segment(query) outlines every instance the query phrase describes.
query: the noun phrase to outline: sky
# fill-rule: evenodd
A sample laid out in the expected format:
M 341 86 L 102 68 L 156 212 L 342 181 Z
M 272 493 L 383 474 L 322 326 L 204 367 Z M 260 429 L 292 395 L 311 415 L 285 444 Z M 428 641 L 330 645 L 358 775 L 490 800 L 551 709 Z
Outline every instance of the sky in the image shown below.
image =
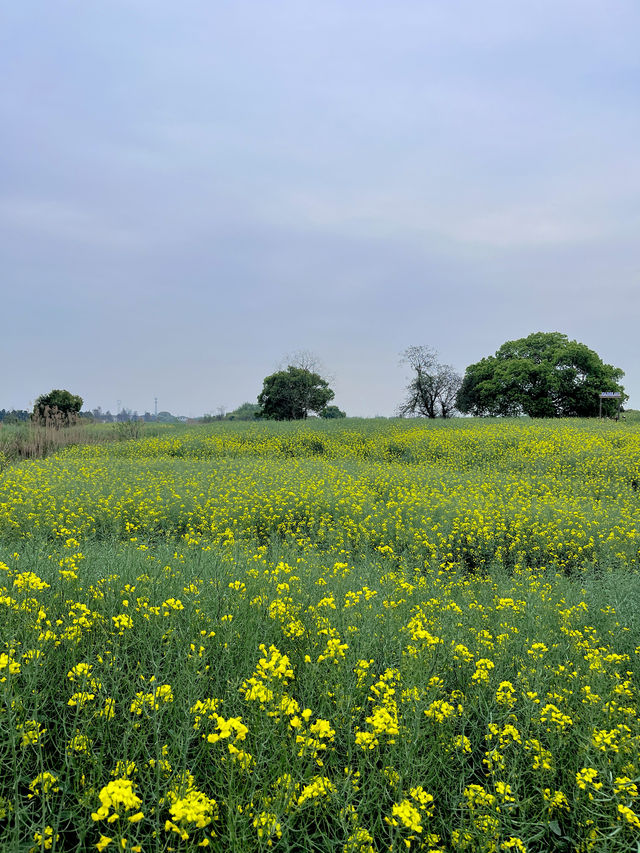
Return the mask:
M 605 362 L 623 368 L 630 407 L 640 408 L 640 4 L 635 0 L 292 0 L 25 0 L 0 0 L 0 408 L 30 408 L 38 395 L 60 387 L 84 397 L 84 409 L 153 411 L 156 396 L 159 409 L 190 417 L 256 400 L 264 379 L 297 350 L 314 352 L 332 381 L 336 404 L 353 416 L 392 415 L 402 401 L 409 376 L 399 357 L 411 345 L 429 345 L 460 372 L 509 341 L 537 331 L 559 331 L 595 350 Z

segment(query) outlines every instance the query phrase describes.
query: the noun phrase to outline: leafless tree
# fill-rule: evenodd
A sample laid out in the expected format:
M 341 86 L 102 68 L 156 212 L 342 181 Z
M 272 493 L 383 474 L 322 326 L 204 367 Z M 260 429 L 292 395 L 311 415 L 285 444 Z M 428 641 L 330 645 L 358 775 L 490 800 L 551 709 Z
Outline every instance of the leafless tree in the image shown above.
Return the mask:
M 408 364 L 414 373 L 407 387 L 407 397 L 397 410 L 400 416 L 419 416 L 431 418 L 442 417 L 447 418 L 452 416 L 455 410 L 455 401 L 462 379 L 452 366 L 439 363 L 437 353 L 431 346 L 410 346 L 403 353 L 401 363 Z
M 302 349 L 287 354 L 284 360 L 286 363 L 283 367 L 284 370 L 287 366 L 292 366 L 312 372 L 320 372 L 323 368 L 319 357 L 309 350 Z
M 309 350 L 301 349 L 287 354 L 277 367 L 277 370 L 285 370 L 290 366 L 321 375 L 331 383 L 335 382 L 335 375 L 328 372 L 322 361 L 316 354 Z

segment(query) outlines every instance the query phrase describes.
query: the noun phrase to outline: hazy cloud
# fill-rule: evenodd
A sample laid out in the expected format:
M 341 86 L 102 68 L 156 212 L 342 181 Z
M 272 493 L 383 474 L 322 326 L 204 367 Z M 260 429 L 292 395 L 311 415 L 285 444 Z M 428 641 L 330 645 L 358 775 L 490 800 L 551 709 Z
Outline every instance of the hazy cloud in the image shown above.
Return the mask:
M 391 413 L 402 395 L 404 376 L 397 354 L 411 344 L 429 343 L 460 370 L 509 340 L 536 330 L 563 330 L 625 369 L 633 404 L 640 405 L 637 334 L 640 311 L 640 218 L 639 7 L 631 0 L 452 3 L 374 0 L 368 3 L 234 2 L 115 0 L 107 4 L 33 2 L 5 6 L 0 23 L 0 158 L 0 248 L 4 317 L 0 348 L 4 370 L 0 406 L 21 407 L 48 388 L 61 386 L 83 395 L 88 406 L 150 408 L 157 394 L 163 408 L 190 415 L 256 398 L 263 378 L 290 350 L 313 349 L 335 376 L 338 405 L 355 414 Z

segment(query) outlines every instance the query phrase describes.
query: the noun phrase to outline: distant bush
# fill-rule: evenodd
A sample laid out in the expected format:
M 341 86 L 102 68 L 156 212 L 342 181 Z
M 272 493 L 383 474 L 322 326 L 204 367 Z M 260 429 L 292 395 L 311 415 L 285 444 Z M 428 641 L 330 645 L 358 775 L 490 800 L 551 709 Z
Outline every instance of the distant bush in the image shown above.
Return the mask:
M 321 417 L 327 419 L 345 418 L 347 413 L 341 410 L 335 405 L 331 405 L 326 407 L 320 414 Z
M 260 410 L 260 406 L 257 404 L 246 402 L 225 416 L 225 420 L 234 420 L 247 421 L 254 420 L 258 417 Z

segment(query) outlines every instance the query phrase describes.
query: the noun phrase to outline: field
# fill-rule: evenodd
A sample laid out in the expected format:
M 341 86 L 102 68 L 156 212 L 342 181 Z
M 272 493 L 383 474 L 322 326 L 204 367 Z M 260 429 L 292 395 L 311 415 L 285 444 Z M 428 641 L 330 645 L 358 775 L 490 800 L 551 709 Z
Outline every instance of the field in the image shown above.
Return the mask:
M 169 429 L 156 436 L 67 448 L 55 455 L 5 468 L 0 478 L 0 850 L 250 851 L 364 853 L 388 851 L 640 851 L 640 684 L 640 423 L 466 420 L 432 424 L 421 421 L 357 421 L 238 424 Z

